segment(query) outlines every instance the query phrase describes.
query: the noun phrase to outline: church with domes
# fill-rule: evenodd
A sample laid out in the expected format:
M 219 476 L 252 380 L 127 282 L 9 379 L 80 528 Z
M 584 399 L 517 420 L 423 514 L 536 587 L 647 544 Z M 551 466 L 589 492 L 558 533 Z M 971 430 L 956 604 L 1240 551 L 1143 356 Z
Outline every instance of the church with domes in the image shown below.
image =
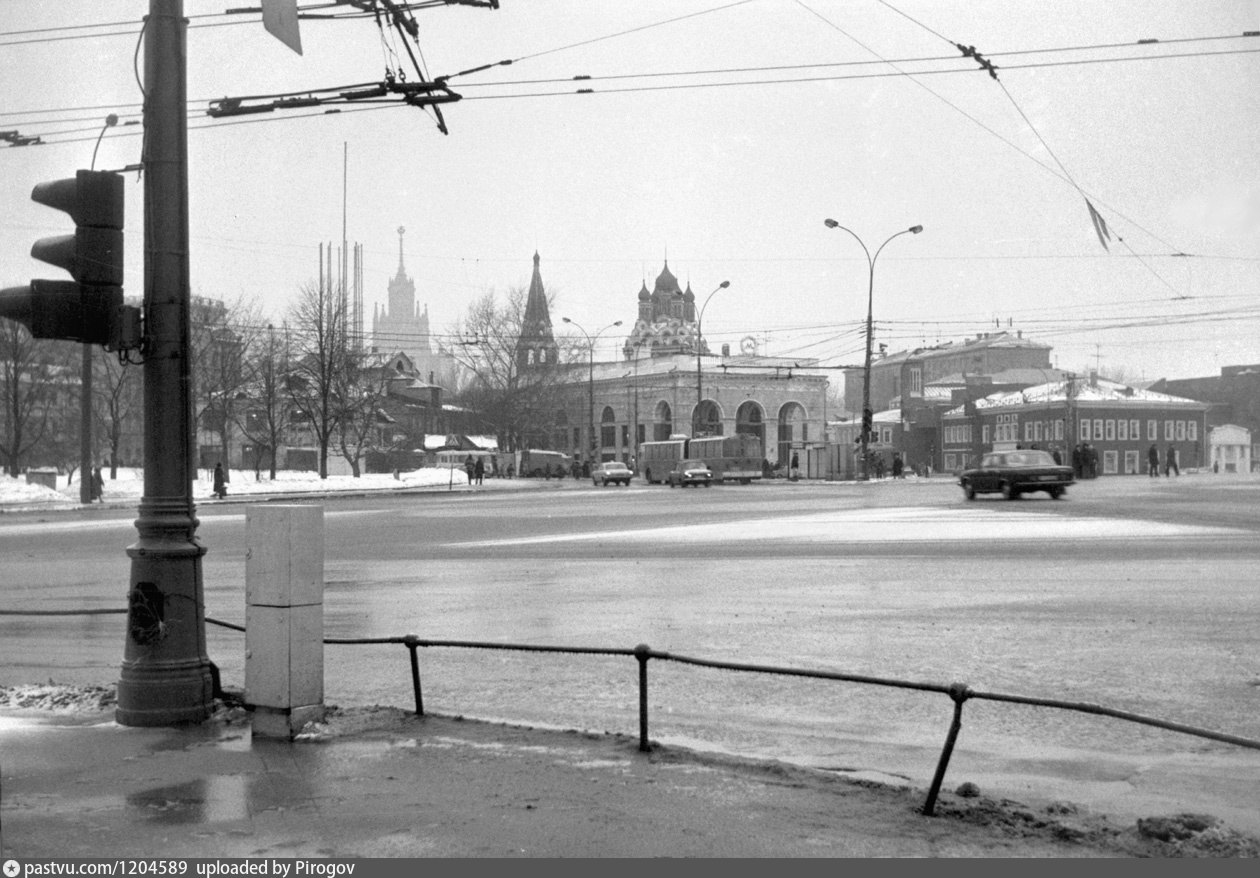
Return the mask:
M 685 290 L 681 289 L 677 278 L 670 270 L 666 259 L 663 269 L 656 279 L 651 293 L 644 281 L 638 295 L 638 312 L 636 321 L 623 347 L 624 359 L 634 359 L 637 351 L 652 356 L 660 356 L 685 353 L 696 354 L 698 345 L 701 353 L 708 353 L 707 345 L 699 338 L 695 298 L 689 282 Z
M 550 437 L 550 446 L 583 461 L 620 460 L 633 463 L 642 442 L 664 440 L 681 433 L 689 436 L 750 435 L 761 441 L 765 458 L 772 466 L 786 461 L 792 453 L 824 442 L 827 378 L 812 371 L 814 360 L 777 358 L 759 354 L 755 345 L 742 345 L 738 354 L 712 352 L 701 336 L 700 313 L 689 282 L 684 290 L 666 262 L 650 291 L 644 280 L 637 295 L 637 317 L 615 360 L 600 361 L 596 350 L 557 371 L 557 407 L 541 430 Z M 535 252 L 525 322 L 516 353 L 521 370 L 555 367 L 555 342 L 540 272 L 540 256 Z

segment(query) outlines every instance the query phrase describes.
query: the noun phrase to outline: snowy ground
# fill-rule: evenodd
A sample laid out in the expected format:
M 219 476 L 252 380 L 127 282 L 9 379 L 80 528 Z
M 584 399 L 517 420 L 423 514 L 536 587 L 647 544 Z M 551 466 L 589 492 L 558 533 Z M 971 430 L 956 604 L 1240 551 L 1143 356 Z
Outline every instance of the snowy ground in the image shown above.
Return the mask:
M 280 471 L 273 482 L 265 471 L 258 479 L 252 471 L 231 470 L 228 488 L 228 498 L 254 495 L 354 493 L 369 491 L 394 491 L 408 489 L 469 489 L 468 479 L 461 469 L 425 468 L 393 476 L 389 474 L 366 474 L 358 478 L 347 476 L 332 476 L 322 480 L 313 472 Z M 64 475 L 57 475 L 57 490 L 28 483 L 25 476 L 16 478 L 0 474 L 0 508 L 11 511 L 27 509 L 69 509 L 83 506 L 79 499 L 80 485 L 77 476 L 72 482 Z M 143 475 L 140 469 L 119 468 L 116 479 L 110 480 L 108 470 L 103 470 L 105 504 L 135 505 L 143 494 Z M 212 501 L 212 470 L 201 470 L 193 486 L 193 499 L 199 503 Z M 508 489 L 529 487 L 530 481 L 486 478 L 482 488 Z

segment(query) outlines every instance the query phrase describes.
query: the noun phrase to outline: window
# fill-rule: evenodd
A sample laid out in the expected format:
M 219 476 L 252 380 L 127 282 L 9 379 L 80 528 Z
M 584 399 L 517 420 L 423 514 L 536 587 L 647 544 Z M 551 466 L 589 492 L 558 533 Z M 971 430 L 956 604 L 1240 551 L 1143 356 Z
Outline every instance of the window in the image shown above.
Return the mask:
M 1132 419 L 1129 423 L 1129 430 L 1131 438 L 1136 441 L 1141 439 L 1140 420 L 1136 419 Z
M 1193 441 L 1197 441 L 1197 421 L 1192 420 L 1187 422 L 1187 439 Z
M 1157 421 L 1154 419 L 1149 419 L 1147 423 L 1147 439 L 1150 441 L 1156 441 L 1158 437 Z
M 1124 474 L 1139 474 L 1139 452 L 1136 450 L 1126 450 L 1124 453 Z
M 910 379 L 910 393 L 913 395 L 922 395 L 922 372 L 921 367 L 911 367 L 909 375 Z
M 1095 441 L 1102 440 L 1104 435 L 1103 430 L 1103 419 L 1097 417 L 1093 422 L 1093 435 Z
M 1180 441 L 1186 439 L 1186 421 L 1178 420 L 1175 425 L 1175 431 L 1176 439 Z
M 1055 421 L 1054 428 L 1054 436 L 1055 440 L 1063 441 L 1064 435 L 1064 421 L 1061 419 Z
M 1114 441 L 1116 438 L 1116 423 L 1114 419 L 1107 419 L 1105 423 L 1105 438 L 1109 441 Z
M 1024 440 L 1028 442 L 1033 441 L 1034 435 L 1034 423 L 1030 421 L 1024 423 Z
M 1172 441 L 1174 437 L 1174 422 L 1171 420 L 1164 420 L 1164 438 L 1168 441 Z
M 1043 422 L 1037 421 L 1034 426 L 1033 437 L 1034 441 L 1041 441 L 1043 438 Z
M 1080 421 L 1079 437 L 1078 437 L 1081 442 L 1090 441 L 1091 437 L 1091 421 L 1087 418 L 1082 418 Z
M 957 456 L 952 453 L 947 453 L 944 457 L 945 470 L 952 471 L 957 469 Z
M 987 446 L 990 442 L 990 425 L 986 424 L 982 426 L 982 443 Z
M 1103 453 L 1103 474 L 1116 474 L 1118 471 L 1118 451 L 1114 450 L 1105 450 Z
M 1117 424 L 1117 438 L 1121 441 L 1126 441 L 1128 438 L 1128 421 L 1125 419 L 1120 419 Z

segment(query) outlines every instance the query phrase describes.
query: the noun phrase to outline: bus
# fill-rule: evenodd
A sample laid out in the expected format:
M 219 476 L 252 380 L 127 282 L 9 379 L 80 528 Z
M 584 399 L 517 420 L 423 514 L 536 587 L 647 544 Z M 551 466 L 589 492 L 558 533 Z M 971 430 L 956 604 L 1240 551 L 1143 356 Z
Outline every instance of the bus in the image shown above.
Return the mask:
M 525 449 L 517 452 L 515 473 L 518 477 L 563 478 L 570 474 L 572 461 L 571 457 L 560 452 L 534 449 Z
M 761 443 L 755 435 L 739 434 L 734 436 L 719 436 L 690 439 L 686 457 L 702 460 L 709 466 L 715 482 L 737 482 L 748 485 L 753 479 L 760 480 L 763 475 L 763 455 Z
M 687 438 L 679 437 L 666 440 L 645 442 L 640 445 L 637 466 L 642 473 L 645 481 L 650 484 L 659 484 L 664 482 L 669 471 L 673 469 L 676 462 L 686 457 Z
M 715 483 L 739 481 L 743 485 L 762 478 L 763 451 L 760 440 L 753 435 L 739 434 L 735 436 L 719 436 L 695 438 L 676 437 L 668 440 L 646 442 L 641 445 L 637 463 L 645 481 L 651 485 L 665 482 L 668 474 L 680 459 L 700 459 L 711 469 Z

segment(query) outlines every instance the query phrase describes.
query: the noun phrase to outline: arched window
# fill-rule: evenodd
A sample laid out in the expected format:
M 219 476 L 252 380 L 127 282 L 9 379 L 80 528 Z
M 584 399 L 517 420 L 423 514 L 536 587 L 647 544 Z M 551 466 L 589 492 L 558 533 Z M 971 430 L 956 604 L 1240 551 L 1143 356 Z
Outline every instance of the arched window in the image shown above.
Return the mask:
M 714 400 L 703 400 L 696 408 L 694 413 L 693 436 L 718 436 L 723 435 L 723 429 L 721 409 Z
M 673 431 L 672 410 L 668 402 L 662 400 L 657 403 L 653 412 L 653 441 L 661 441 L 668 440 Z
M 736 415 L 736 434 L 756 436 L 764 449 L 766 438 L 765 434 L 764 413 L 761 405 L 756 402 L 749 400 L 741 404 Z
M 611 406 L 605 406 L 601 414 L 600 425 L 600 445 L 601 449 L 615 449 L 617 441 L 616 432 L 615 414 Z
M 777 463 L 783 464 L 790 460 L 792 446 L 808 442 L 808 433 L 805 410 L 799 403 L 791 402 L 786 404 L 780 409 L 778 421 L 778 454 Z

